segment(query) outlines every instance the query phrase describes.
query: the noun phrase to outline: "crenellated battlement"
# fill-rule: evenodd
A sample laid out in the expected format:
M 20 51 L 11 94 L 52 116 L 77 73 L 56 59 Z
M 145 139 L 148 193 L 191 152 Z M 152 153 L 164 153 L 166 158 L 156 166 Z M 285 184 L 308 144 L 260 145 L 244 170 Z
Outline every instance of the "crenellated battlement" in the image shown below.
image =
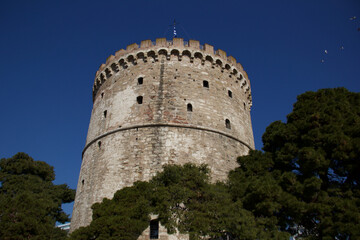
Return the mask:
M 106 60 L 105 64 L 101 64 L 101 65 L 96 73 L 93 89 L 93 99 L 94 99 L 98 90 L 103 83 L 121 70 L 137 64 L 138 61 L 149 62 L 158 62 L 159 56 L 164 55 L 168 61 L 172 55 L 177 56 L 178 61 L 182 61 L 183 57 L 189 57 L 191 64 L 196 59 L 200 60 L 202 66 L 208 62 L 212 68 L 217 68 L 222 72 L 226 71 L 230 77 L 234 77 L 240 81 L 241 87 L 244 91 L 251 107 L 252 103 L 250 81 L 247 74 L 240 63 L 239 64 L 233 56 L 227 56 L 226 52 L 220 49 L 214 50 L 214 46 L 207 44 L 201 45 L 199 41 L 195 40 L 184 41 L 182 38 L 175 38 L 172 40 L 168 40 L 165 38 L 157 38 L 155 42 L 148 40 L 141 41 L 140 45 L 134 43 L 127 46 L 126 49 L 122 49 L 116 52 L 115 55 L 110 55 Z

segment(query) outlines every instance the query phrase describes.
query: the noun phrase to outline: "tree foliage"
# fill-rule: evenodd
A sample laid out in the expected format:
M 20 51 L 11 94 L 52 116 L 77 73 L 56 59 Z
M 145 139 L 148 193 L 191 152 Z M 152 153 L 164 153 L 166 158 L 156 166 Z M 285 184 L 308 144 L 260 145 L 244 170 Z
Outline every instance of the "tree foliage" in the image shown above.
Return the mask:
M 97 203 L 92 206 L 93 212 L 93 220 L 89 226 L 85 227 L 81 227 L 71 234 L 71 239 L 89 239 L 110 240 L 121 239 L 125 240 L 130 239 L 136 239 L 148 225 L 150 210 L 150 203 L 148 198 L 151 188 L 149 183 L 145 182 L 136 182 L 132 187 L 128 187 L 116 192 L 112 200 L 104 199 L 101 203 Z
M 227 183 L 213 183 L 209 181 L 208 169 L 204 166 L 197 167 L 190 164 L 182 166 L 165 166 L 163 172 L 157 174 L 149 183 L 137 182 L 134 186 L 117 191 L 112 200 L 105 199 L 102 203 L 93 205 L 93 220 L 90 226 L 75 231 L 72 235 L 71 239 L 136 239 L 148 225 L 150 213 L 158 214 L 160 222 L 172 233 L 177 229 L 182 233 L 188 233 L 191 239 L 201 239 L 205 237 L 209 239 L 287 239 L 291 236 L 296 236 L 302 239 L 360 239 L 360 191 L 359 187 L 360 169 L 360 94 L 350 92 L 343 88 L 320 90 L 316 92 L 307 92 L 299 96 L 292 113 L 287 116 L 287 122 L 276 121 L 269 126 L 263 136 L 264 151 L 250 151 L 249 155 L 238 158 L 239 167 L 230 172 Z
M 31 157 L 24 153 L 18 153 L 11 158 L 5 159 L 0 159 L 0 239 L 63 239 L 66 237 L 66 233 L 55 226 L 55 221 L 64 222 L 69 220 L 67 215 L 61 210 L 61 204 L 72 202 L 74 199 L 75 192 L 66 185 L 55 185 L 51 182 L 55 179 L 54 168 L 41 161 L 34 161 Z
M 256 151 L 251 152 L 249 156 L 238 158 L 241 167 L 232 172 L 229 177 L 233 195 L 242 200 L 245 208 L 250 210 L 258 217 L 274 218 L 282 231 L 286 231 L 303 239 L 360 239 L 360 193 L 359 189 L 360 167 L 360 94 L 350 92 L 343 88 L 323 89 L 316 92 L 307 92 L 299 96 L 292 113 L 288 114 L 286 124 L 279 121 L 270 124 L 263 136 L 264 152 Z
M 163 172 L 159 173 L 149 182 L 136 182 L 134 186 L 125 188 L 116 192 L 112 200 L 106 199 L 99 203 L 93 205 L 93 220 L 89 226 L 81 228 L 72 233 L 70 238 L 79 240 L 92 239 L 122 239 L 126 240 L 135 239 L 149 226 L 150 214 L 157 214 L 159 222 L 168 229 L 168 233 L 173 233 L 177 230 L 190 235 L 190 239 L 201 239 L 205 236 L 211 239 L 220 239 L 228 237 L 232 239 L 278 239 L 291 236 L 286 233 L 279 232 L 273 224 L 268 224 L 272 228 L 264 229 L 265 223 L 256 219 L 251 211 L 244 209 L 241 201 L 234 201 L 226 184 L 218 183 L 213 184 L 209 181 L 208 168 L 204 166 L 197 166 L 190 164 L 185 164 L 184 166 L 170 165 L 165 166 Z

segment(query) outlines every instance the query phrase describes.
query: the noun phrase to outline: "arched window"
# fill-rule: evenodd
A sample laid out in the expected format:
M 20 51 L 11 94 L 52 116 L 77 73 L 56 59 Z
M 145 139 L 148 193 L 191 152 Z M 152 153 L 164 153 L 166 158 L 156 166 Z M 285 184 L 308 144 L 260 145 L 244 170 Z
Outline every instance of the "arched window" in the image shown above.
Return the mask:
M 173 49 L 170 54 L 175 56 L 179 56 L 179 51 L 177 49 Z
M 145 61 L 145 56 L 143 52 L 141 52 L 137 54 L 137 58 L 140 59 L 142 59 L 145 63 L 146 59 Z
M 127 64 L 124 59 L 120 59 L 119 61 L 119 65 L 124 69 L 126 69 L 127 68 Z
M 138 104 L 142 104 L 143 102 L 143 97 L 142 96 L 138 96 L 137 98 L 137 102 Z
M 100 76 L 101 83 L 104 83 L 106 81 L 105 77 L 103 73 L 101 73 Z
M 206 56 L 205 60 L 206 58 L 206 61 L 208 61 L 212 63 L 213 62 L 213 58 L 210 56 Z
M 159 239 L 159 222 L 156 218 L 155 220 L 151 220 L 150 223 L 150 239 Z
M 203 57 L 203 56 L 200 52 L 196 52 L 194 55 L 195 59 L 196 58 L 202 59 Z
M 161 49 L 158 53 L 159 55 L 163 55 L 167 56 L 167 51 L 165 49 Z
M 228 95 L 231 99 L 232 97 L 232 91 L 228 90 Z
M 190 51 L 186 50 L 184 51 L 183 51 L 182 55 L 185 56 L 189 57 L 190 58 L 191 58 L 191 54 Z
M 98 141 L 98 147 L 101 148 L 101 141 Z
M 119 72 L 119 68 L 117 64 L 115 63 L 114 62 L 111 66 L 111 68 L 115 73 Z
M 203 82 L 203 87 L 208 88 L 209 88 L 209 82 L 205 80 Z
M 156 60 L 156 55 L 154 51 L 149 51 L 147 54 L 147 55 L 149 58 L 153 58 L 153 60 Z
M 106 109 L 103 113 L 105 119 L 107 116 L 107 111 Z
M 188 103 L 190 104 L 187 104 L 187 110 L 188 112 L 192 112 L 192 104 Z
M 138 85 L 142 85 L 143 83 L 143 77 L 139 77 L 138 80 Z
M 231 120 L 227 119 L 226 118 L 225 123 L 227 129 L 231 129 L 231 126 L 230 121 Z
M 111 71 L 107 68 L 105 70 L 106 78 L 110 78 L 112 75 Z

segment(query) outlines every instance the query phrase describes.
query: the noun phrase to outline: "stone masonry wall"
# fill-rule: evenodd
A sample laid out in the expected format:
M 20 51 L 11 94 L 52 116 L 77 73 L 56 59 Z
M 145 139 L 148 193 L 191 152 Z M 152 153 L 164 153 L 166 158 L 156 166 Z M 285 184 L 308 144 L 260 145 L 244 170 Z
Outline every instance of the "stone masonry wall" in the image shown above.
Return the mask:
M 254 143 L 250 116 L 251 98 L 250 84 L 246 73 L 233 57 L 226 58 L 226 53 L 220 50 L 214 52 L 212 46 L 206 44 L 202 48 L 197 41 L 184 42 L 180 39 L 175 39 L 171 42 L 158 38 L 155 45 L 150 41 L 143 41 L 140 48 L 135 44 L 128 46 L 127 50 L 121 50 L 114 56 L 109 57 L 106 64 L 101 66 L 96 76 L 93 90 L 94 104 L 84 151 L 71 224 L 71 231 L 91 222 L 91 205 L 105 198 L 112 198 L 116 191 L 139 180 L 147 181 L 159 171 L 164 164 L 183 164 L 187 162 L 198 164 L 207 163 L 210 169 L 213 181 L 225 179 L 229 171 L 237 166 L 236 160 L 238 156 L 247 154 L 249 150 L 254 148 Z

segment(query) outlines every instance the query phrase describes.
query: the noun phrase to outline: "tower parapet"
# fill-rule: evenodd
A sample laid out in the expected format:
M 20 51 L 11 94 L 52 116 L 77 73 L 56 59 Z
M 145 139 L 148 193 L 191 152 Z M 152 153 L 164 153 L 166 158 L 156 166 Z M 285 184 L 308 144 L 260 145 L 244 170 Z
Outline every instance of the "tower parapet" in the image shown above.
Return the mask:
M 240 63 L 220 49 L 216 50 L 209 44 L 200 45 L 199 41 L 191 40 L 187 42 L 178 37 L 170 41 L 160 37 L 154 42 L 147 40 L 141 41 L 140 45 L 134 43 L 108 57 L 96 73 L 93 89 L 93 108 L 86 143 L 83 152 L 83 157 L 72 218 L 71 231 L 91 223 L 91 205 L 105 198 L 111 198 L 117 190 L 131 185 L 136 181 L 149 181 L 166 164 L 182 164 L 190 162 L 196 164 L 208 164 L 212 181 L 225 180 L 229 171 L 237 167 L 236 157 L 247 154 L 250 149 L 254 149 L 254 144 L 250 113 L 252 101 L 251 97 L 250 82 L 246 73 Z
M 147 40 L 141 41 L 140 45 L 134 43 L 127 46 L 126 50 L 122 49 L 116 52 L 115 55 L 111 55 L 107 58 L 106 63 L 101 65 L 96 73 L 93 89 L 93 100 L 98 90 L 105 81 L 109 79 L 118 72 L 120 68 L 126 68 L 132 64 L 136 65 L 138 61 L 157 61 L 160 54 L 166 55 L 166 59 L 169 60 L 171 55 L 176 55 L 181 62 L 183 56 L 189 57 L 191 62 L 198 58 L 204 66 L 206 62 L 210 63 L 212 68 L 217 68 L 222 72 L 226 71 L 231 76 L 237 79 L 240 83 L 241 87 L 247 95 L 248 102 L 248 106 L 252 107 L 252 99 L 251 94 L 250 81 L 247 74 L 240 63 L 237 63 L 236 59 L 232 56 L 227 56 L 226 52 L 220 49 L 215 51 L 213 46 L 208 44 L 200 45 L 200 42 L 196 40 L 183 41 L 183 38 L 175 38 L 172 40 L 168 40 L 165 38 L 159 38 L 154 42 Z

